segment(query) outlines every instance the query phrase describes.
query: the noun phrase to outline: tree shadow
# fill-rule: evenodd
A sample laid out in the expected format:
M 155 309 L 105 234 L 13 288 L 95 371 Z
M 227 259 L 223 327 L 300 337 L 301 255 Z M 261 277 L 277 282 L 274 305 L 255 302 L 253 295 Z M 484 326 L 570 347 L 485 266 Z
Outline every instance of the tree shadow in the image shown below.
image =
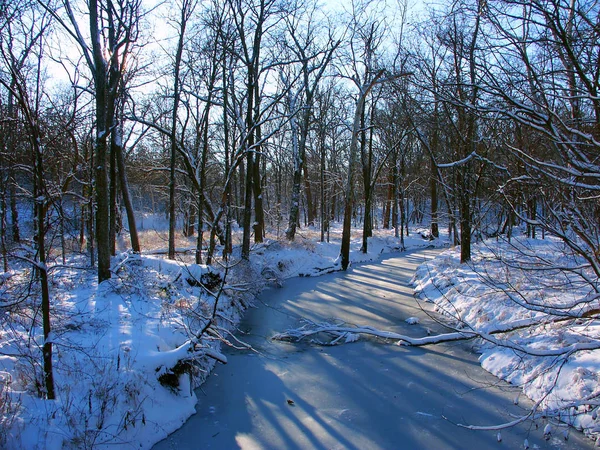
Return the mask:
M 531 403 L 521 399 L 519 406 L 512 403 L 519 389 L 502 382 L 483 370 L 468 346 L 460 342 L 447 343 L 426 348 L 404 347 L 374 339 L 363 339 L 356 343 L 332 347 L 324 347 L 276 342 L 268 339 L 269 333 L 294 326 L 300 317 L 315 319 L 327 318 L 343 311 L 357 322 L 369 324 L 373 317 L 379 316 L 382 323 L 393 323 L 402 332 L 423 334 L 425 329 L 405 324 L 401 319 L 408 311 L 403 301 L 390 302 L 388 297 L 399 296 L 388 280 L 374 292 L 364 289 L 364 280 L 353 280 L 346 274 L 335 274 L 316 279 L 291 280 L 287 288 L 266 291 L 261 298 L 263 303 L 243 321 L 241 328 L 248 327 L 252 339 L 260 340 L 262 353 L 233 352 L 226 366 L 219 366 L 203 388 L 207 395 L 199 393 L 198 413 L 173 437 L 157 449 L 174 448 L 304 449 L 308 448 L 381 449 L 396 448 L 407 449 L 522 448 L 526 437 L 531 448 L 554 448 L 565 445 L 561 437 L 544 440 L 543 435 L 544 422 L 529 421 L 502 431 L 502 442 L 497 442 L 497 431 L 474 431 L 455 425 L 459 423 L 489 426 L 507 422 L 524 413 Z M 394 267 L 404 267 L 389 258 L 389 278 L 394 282 L 407 284 L 407 277 L 397 277 Z M 572 434 L 568 448 L 591 448 L 580 437 Z M 372 270 L 368 264 L 359 270 L 367 274 Z M 384 273 L 377 267 L 377 280 Z

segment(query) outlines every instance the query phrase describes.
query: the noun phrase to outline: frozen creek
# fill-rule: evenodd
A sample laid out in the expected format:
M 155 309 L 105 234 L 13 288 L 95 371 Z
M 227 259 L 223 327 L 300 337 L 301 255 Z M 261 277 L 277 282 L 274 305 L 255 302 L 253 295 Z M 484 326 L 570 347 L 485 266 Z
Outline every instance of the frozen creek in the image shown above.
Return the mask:
M 410 280 L 417 265 L 436 254 L 436 250 L 423 250 L 400 255 L 384 255 L 380 261 L 353 266 L 347 273 L 337 273 L 315 278 L 287 279 L 284 287 L 265 290 L 240 324 L 240 338 L 253 346 L 256 352 L 227 350 L 228 364 L 218 366 L 198 393 L 197 412 L 176 432 L 156 445 L 154 449 L 433 449 L 523 449 L 526 438 L 530 448 L 593 448 L 592 442 L 573 430 L 569 430 L 569 441 L 563 439 L 563 428 L 556 430 L 548 441 L 543 438 L 544 421 L 529 422 L 501 431 L 501 443 L 497 431 L 474 431 L 459 427 L 457 423 L 476 425 L 495 425 L 511 421 L 530 405 L 517 388 L 503 383 L 482 369 L 469 343 L 459 342 L 417 348 L 403 347 L 362 337 L 358 342 L 332 347 L 321 347 L 304 343 L 275 342 L 268 338 L 277 332 L 299 326 L 300 317 L 320 323 L 334 317 L 356 325 L 367 325 L 417 337 L 426 335 L 428 329 L 435 333 L 445 330 L 425 315 L 414 299 Z M 420 324 L 410 325 L 404 321 L 413 315 L 420 319 Z

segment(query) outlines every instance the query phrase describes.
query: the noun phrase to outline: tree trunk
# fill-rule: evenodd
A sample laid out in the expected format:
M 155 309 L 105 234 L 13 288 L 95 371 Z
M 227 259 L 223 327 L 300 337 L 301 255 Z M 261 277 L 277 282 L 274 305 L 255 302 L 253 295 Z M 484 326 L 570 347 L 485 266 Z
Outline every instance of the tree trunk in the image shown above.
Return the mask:
M 8 179 L 6 183 L 5 189 L 9 188 L 12 231 L 12 238 L 14 243 L 20 243 L 20 231 L 18 218 L 19 216 L 17 205 L 16 186 L 17 186 L 13 167 L 8 167 Z M 9 89 L 8 98 L 7 116 L 11 123 L 16 124 L 14 97 L 11 89 Z M 16 151 L 15 145 L 16 133 L 10 132 L 5 134 L 7 155 L 14 154 Z M 12 80 L 12 87 L 14 88 L 16 82 L 14 78 Z
M 203 194 L 199 193 L 197 208 L 198 208 L 197 227 L 198 233 L 196 242 L 195 261 L 196 264 L 202 264 L 203 233 L 204 229 L 204 218 L 203 220 L 204 212 L 204 203 Z
M 176 180 L 177 142 L 177 132 L 178 112 L 180 100 L 180 73 L 182 57 L 188 13 L 188 4 L 184 2 L 181 8 L 181 13 L 179 27 L 178 43 L 175 58 L 174 70 L 173 101 L 173 107 L 171 119 L 170 148 L 169 183 L 169 202 L 168 206 L 169 222 L 168 245 L 168 259 L 175 260 L 176 210 L 175 206 L 176 198 Z
M 295 237 L 297 225 L 299 221 L 299 210 L 301 189 L 302 171 L 304 155 L 301 152 L 302 145 L 298 142 L 298 124 L 295 116 L 293 116 L 290 121 L 294 169 L 292 181 L 292 189 L 289 219 L 288 222 L 288 227 L 286 231 L 286 238 L 291 241 L 293 241 Z M 295 104 L 291 101 L 290 109 L 295 109 Z
M 438 204 L 437 181 L 437 172 L 434 161 L 431 159 L 430 188 L 431 214 L 431 233 L 432 237 L 437 238 L 439 237 L 438 216 Z
M 353 192 L 354 188 L 354 169 L 358 148 L 358 140 L 361 129 L 361 119 L 365 106 L 366 98 L 369 92 L 383 72 L 374 78 L 372 82 L 361 88 L 358 99 L 353 123 L 352 136 L 349 152 L 348 175 L 345 195 L 344 216 L 341 247 L 340 253 L 342 270 L 346 270 L 350 262 L 349 258 L 351 234 L 351 224 L 354 196 Z
M 434 129 L 432 133 L 430 157 L 430 180 L 429 178 L 430 188 L 431 214 L 431 233 L 434 238 L 439 238 L 438 213 L 438 194 L 437 190 L 438 174 L 438 170 L 433 155 L 437 153 L 439 143 L 438 128 L 438 107 L 436 101 L 434 109 Z
M 527 225 L 527 232 L 529 238 L 536 239 L 536 227 L 534 223 L 537 219 L 537 202 L 535 196 L 532 196 L 528 201 L 528 215 L 529 221 Z
M 363 175 L 364 197 L 364 203 L 363 234 L 361 250 L 364 254 L 368 253 L 368 238 L 372 236 L 372 203 L 373 195 L 372 174 L 372 127 L 370 131 L 369 141 L 367 147 L 366 132 L 365 113 L 364 110 L 361 119 L 362 136 L 361 139 L 361 158 Z M 371 112 L 371 116 L 370 123 L 372 123 L 375 109 L 373 105 Z
M 303 161 L 303 167 L 302 171 L 305 190 L 306 204 L 306 212 L 307 226 L 314 226 L 315 218 L 314 201 L 313 201 L 311 185 L 308 173 L 307 167 L 306 154 L 304 154 Z
M 196 253 L 196 264 L 200 264 L 202 260 L 203 234 L 204 230 L 204 221 L 206 197 L 206 167 L 208 159 L 209 148 L 209 144 L 208 140 L 210 120 L 209 120 L 212 101 L 212 85 L 209 88 L 208 100 L 202 117 L 202 152 L 200 162 L 199 174 L 200 178 L 198 212 L 198 233 Z M 213 234 L 213 229 L 211 229 L 211 237 Z M 217 223 L 213 228 L 218 224 L 218 220 Z
M 393 181 L 393 177 L 388 176 L 386 194 L 386 198 L 384 203 L 383 216 L 383 229 L 391 229 L 390 222 L 390 216 L 392 208 L 394 188 Z
M 462 264 L 471 260 L 471 201 L 469 193 L 469 183 L 467 177 L 467 168 L 464 167 L 459 169 L 460 206 L 460 238 L 461 254 L 460 261 Z
M 237 181 L 237 188 L 235 191 L 236 195 L 235 204 L 236 206 L 234 210 L 235 215 L 235 219 L 239 226 L 243 226 L 243 217 L 244 211 L 240 206 L 244 204 L 245 195 L 244 197 L 246 181 L 245 175 L 246 171 L 246 158 L 242 158 L 240 162 L 238 170 L 236 171 L 237 175 L 236 179 Z
M 120 127 L 119 127 L 112 132 L 115 133 L 114 146 L 115 153 L 123 202 L 126 212 L 132 249 L 136 253 L 140 253 L 141 250 L 133 205 L 130 194 L 123 152 L 122 131 Z
M 95 218 L 94 198 L 92 185 L 92 181 L 94 177 L 94 153 L 90 147 L 88 174 L 88 182 L 85 187 L 87 193 L 85 197 L 87 200 L 85 205 L 86 221 L 85 220 L 88 233 L 87 246 L 88 253 L 90 257 L 90 264 L 93 268 L 96 262 L 95 245 L 96 240 L 95 229 Z
M 111 135 L 109 155 L 110 162 L 109 171 L 109 209 L 110 225 L 109 229 L 110 251 L 112 257 L 116 255 L 117 218 L 117 174 L 115 134 L 114 126 L 115 127 L 114 121 L 111 127 Z
M 43 354 L 44 382 L 47 398 L 51 400 L 55 399 L 55 391 L 53 373 L 52 352 L 52 343 L 49 338 L 51 333 L 50 310 L 50 299 L 48 275 L 46 266 L 45 249 L 43 242 L 45 238 L 43 231 L 39 237 L 41 238 L 39 247 L 40 279 L 42 295 L 42 306 L 43 328 L 44 337 Z
M 14 243 L 19 243 L 21 239 L 20 238 L 19 215 L 17 206 L 16 183 L 13 170 L 9 168 L 9 174 L 10 178 L 9 181 L 10 203 L 11 216 L 12 230 L 12 238 Z
M 242 259 L 249 260 L 250 252 L 250 241 L 252 217 L 253 182 L 254 164 L 254 138 L 253 121 L 254 79 L 252 70 L 248 69 L 248 106 L 246 118 L 246 130 L 247 134 L 245 146 L 246 146 L 246 163 L 245 186 L 244 200 L 243 221 L 242 225 L 243 229 L 242 244 L 241 255 Z
M 243 219 L 242 228 L 243 226 L 242 246 L 241 255 L 242 259 L 249 260 L 250 252 L 250 243 L 252 211 L 253 183 L 253 166 L 254 164 L 252 151 L 247 151 L 246 160 L 246 175 Z
M 325 162 L 326 164 L 326 150 L 324 134 L 325 133 L 321 132 L 320 141 L 320 220 L 321 224 L 320 237 L 320 242 L 324 242 L 325 238 L 325 232 L 328 227 L 328 221 L 326 207 L 325 173 L 326 167 Z
M 109 202 L 108 183 L 106 166 L 107 146 L 105 111 L 103 105 L 97 105 L 98 110 L 98 126 L 99 128 L 96 139 L 96 162 L 95 176 L 96 186 L 96 223 L 95 230 L 97 246 L 98 272 L 98 282 L 105 281 L 111 277 L 110 266 L 110 233 L 109 210 Z
M 177 144 L 172 144 L 171 151 L 170 161 L 169 184 L 168 216 L 169 218 L 168 245 L 168 259 L 172 260 L 175 259 L 175 238 L 176 220 L 175 205 L 176 183 L 175 171 L 176 165 L 176 152 L 173 147 Z M 174 133 L 176 129 L 172 128 L 172 133 Z M 173 135 L 172 139 L 174 142 L 175 138 Z
M 111 250 L 110 237 L 110 218 L 107 161 L 107 154 L 108 150 L 107 139 L 112 121 L 108 108 L 108 94 L 107 66 L 101 44 L 100 21 L 98 13 L 98 0 L 89 0 L 90 22 L 90 30 L 94 63 L 94 78 L 96 93 L 95 99 L 96 103 L 95 181 L 96 193 L 96 223 L 95 232 L 97 245 L 98 267 L 98 283 L 111 278 L 110 265 Z
M 0 195 L 0 240 L 2 255 L 3 265 L 3 269 L 6 274 L 9 270 L 8 259 L 8 254 L 6 242 L 6 224 L 7 226 L 6 219 L 7 204 L 6 199 L 6 182 L 4 176 L 0 181 L 2 183 Z M 4 167 L 4 162 L 3 160 L 0 167 Z
M 51 400 L 55 399 L 55 393 L 52 358 L 52 343 L 50 339 L 51 328 L 50 315 L 50 296 L 45 242 L 46 232 L 46 215 L 48 198 L 46 198 L 46 192 L 44 182 L 44 172 L 43 157 L 39 130 L 37 126 L 38 121 L 30 116 L 29 121 L 31 132 L 31 145 L 34 153 L 35 167 L 34 193 L 35 215 L 35 243 L 37 248 L 35 269 L 39 275 L 41 291 L 41 304 L 44 340 L 42 351 L 43 355 L 44 385 L 47 399 Z
M 224 145 L 225 173 L 226 178 L 223 195 L 225 196 L 224 202 L 225 206 L 225 243 L 223 249 L 223 257 L 226 261 L 232 252 L 231 205 L 232 179 L 235 173 L 231 170 L 229 142 L 229 125 L 227 109 L 228 105 L 227 73 L 224 65 L 222 74 L 223 86 L 223 123 Z M 209 257 L 212 256 L 212 252 L 209 252 Z M 211 247 L 213 242 L 211 238 Z
M 361 119 L 364 113 L 366 98 L 371 90 L 378 82 L 385 72 L 381 69 L 368 83 L 360 87 L 353 124 L 352 137 L 349 151 L 350 155 L 348 171 L 348 180 L 346 190 L 344 217 L 341 248 L 341 262 L 342 270 L 346 270 L 349 264 L 349 252 L 350 248 L 352 208 L 354 199 L 353 192 L 353 174 L 358 146 L 358 137 L 360 131 Z
M 253 182 L 254 202 L 255 218 L 253 227 L 254 231 L 254 239 L 255 243 L 261 243 L 264 239 L 265 221 L 264 217 L 263 200 L 262 190 L 261 169 L 261 155 L 260 148 L 258 145 L 254 154 L 255 155 L 253 170 Z M 256 126 L 256 142 L 258 143 L 262 140 L 260 124 Z M 256 98 L 256 102 L 258 103 L 258 98 Z
M 472 197 L 476 195 L 471 187 L 473 174 L 472 163 L 470 162 L 459 168 L 460 207 L 461 235 L 461 264 L 471 260 L 471 244 L 472 222 L 471 205 Z M 478 2 L 478 13 L 475 20 L 475 26 L 469 47 L 469 72 L 471 89 L 469 103 L 475 107 L 478 93 L 476 76 L 475 53 L 475 49 L 480 25 L 482 2 Z M 477 120 L 474 111 L 464 111 L 465 116 L 466 137 L 464 157 L 468 154 L 477 150 Z

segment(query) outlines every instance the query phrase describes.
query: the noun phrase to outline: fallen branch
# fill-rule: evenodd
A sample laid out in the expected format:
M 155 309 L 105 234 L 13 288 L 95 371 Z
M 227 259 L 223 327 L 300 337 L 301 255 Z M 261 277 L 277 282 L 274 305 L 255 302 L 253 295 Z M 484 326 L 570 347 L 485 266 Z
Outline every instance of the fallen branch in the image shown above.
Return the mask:
M 354 326 L 345 326 L 333 325 L 329 323 L 322 323 L 318 324 L 313 322 L 307 321 L 306 325 L 296 329 L 291 329 L 284 332 L 275 334 L 271 339 L 278 340 L 294 341 L 297 342 L 305 338 L 321 333 L 333 334 L 336 338 L 330 344 L 334 342 L 339 342 L 340 337 L 344 337 L 354 334 L 364 334 L 387 339 L 396 340 L 398 344 L 403 345 L 420 346 L 434 344 L 444 342 L 468 339 L 477 337 L 477 333 L 466 331 L 461 331 L 420 338 L 415 338 L 389 331 L 379 330 L 369 326 L 358 327 Z
M 167 372 L 179 362 L 182 361 L 188 361 L 203 357 L 209 357 L 225 364 L 227 363 L 227 359 L 225 355 L 214 349 L 207 346 L 199 346 L 197 342 L 194 342 L 194 339 L 190 339 L 178 347 L 172 350 L 160 352 L 153 352 L 149 361 L 156 367 L 156 371 L 159 375 L 165 372 Z
M 521 329 L 553 322 L 552 320 L 546 321 L 541 318 L 536 319 L 527 319 L 516 321 L 511 324 L 503 324 L 496 328 L 487 331 L 465 330 L 458 330 L 454 332 L 416 338 L 389 331 L 381 330 L 368 326 L 336 325 L 329 323 L 316 323 L 308 321 L 302 327 L 275 334 L 272 339 L 276 340 L 299 341 L 305 338 L 321 333 L 331 334 L 336 338 L 327 344 L 330 345 L 337 344 L 341 338 L 350 334 L 363 334 L 397 341 L 397 345 L 422 346 L 447 342 L 480 338 L 493 344 L 504 347 L 533 356 L 567 356 L 579 351 L 600 349 L 600 342 L 592 339 L 588 342 L 579 342 L 565 347 L 553 349 L 538 349 L 517 344 L 509 340 L 496 338 L 495 335 L 507 333 Z M 350 342 L 347 338 L 345 342 Z

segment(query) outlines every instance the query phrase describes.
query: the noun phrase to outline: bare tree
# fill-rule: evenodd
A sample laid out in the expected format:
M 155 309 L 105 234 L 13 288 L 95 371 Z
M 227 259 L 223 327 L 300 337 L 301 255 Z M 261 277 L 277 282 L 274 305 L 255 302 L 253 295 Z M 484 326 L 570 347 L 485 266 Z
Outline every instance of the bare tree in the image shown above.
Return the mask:
M 491 24 L 493 31 L 509 44 L 502 50 L 491 47 L 494 57 L 486 68 L 485 92 L 498 100 L 491 108 L 520 129 L 528 138 L 519 140 L 504 136 L 503 144 L 523 170 L 519 173 L 515 167 L 510 167 L 512 176 L 502 188 L 516 215 L 531 226 L 537 226 L 561 238 L 570 249 L 585 259 L 596 275 L 600 277 L 600 211 L 598 204 L 600 169 L 597 158 L 600 147 L 598 140 L 598 128 L 600 121 L 600 74 L 598 70 L 597 57 L 600 41 L 596 28 L 598 5 L 594 2 L 529 2 L 512 1 L 505 4 L 494 2 L 487 6 L 485 17 Z M 534 209 L 538 214 L 521 214 L 519 205 L 510 194 L 516 192 L 529 192 L 530 210 Z M 520 23 L 518 28 L 510 27 L 511 21 Z M 535 141 L 542 145 L 528 146 L 527 142 Z
M 291 133 L 294 167 L 288 227 L 286 231 L 287 239 L 293 241 L 296 233 L 296 227 L 299 221 L 299 209 L 303 170 L 307 179 L 306 149 L 309 130 L 313 119 L 314 97 L 325 71 L 332 60 L 335 52 L 342 40 L 335 40 L 330 31 L 326 41 L 319 45 L 319 24 L 315 16 L 318 12 L 315 4 L 302 7 L 298 5 L 292 8 L 293 13 L 285 19 L 291 43 L 283 43 L 293 54 L 299 68 L 298 76 L 299 82 L 299 88 L 292 88 L 291 83 L 297 79 L 290 75 L 285 78 L 289 90 L 288 97 L 288 107 L 291 118 Z M 307 183 L 306 188 L 307 209 L 309 216 L 308 223 L 312 226 L 312 197 Z
M 197 3 L 195 0 L 182 0 L 179 6 L 179 17 L 177 21 L 177 43 L 173 68 L 173 103 L 171 115 L 170 149 L 169 178 L 169 223 L 168 246 L 168 259 L 175 259 L 175 237 L 176 215 L 175 203 L 176 189 L 176 182 L 177 142 L 177 129 L 179 110 L 179 106 L 181 99 L 181 78 L 180 73 L 188 23 L 193 13 Z M 201 234 L 202 230 L 197 231 Z
M 255 241 L 261 242 L 264 230 L 264 214 L 262 210 L 262 197 L 259 192 L 260 186 L 259 181 L 260 161 L 259 145 L 257 135 L 260 125 L 261 109 L 259 92 L 260 86 L 260 77 L 262 72 L 261 51 L 265 35 L 274 25 L 273 20 L 278 11 L 278 4 L 272 0 L 260 0 L 255 4 L 247 4 L 241 1 L 230 1 L 230 7 L 240 45 L 240 50 L 236 55 L 245 69 L 246 83 L 245 102 L 246 100 L 244 145 L 246 149 L 245 197 L 243 219 L 242 258 L 248 260 L 250 253 L 250 242 L 251 230 L 254 229 Z M 252 227 L 252 208 L 254 198 L 255 221 Z
M 111 278 L 110 266 L 111 246 L 111 222 L 110 205 L 108 169 L 110 151 L 109 138 L 118 127 L 117 102 L 122 89 L 124 71 L 134 43 L 138 37 L 141 12 L 141 0 L 90 0 L 87 5 L 89 16 L 89 39 L 84 36 L 79 19 L 70 0 L 60 0 L 65 17 L 62 16 L 61 12 L 53 3 L 42 0 L 38 0 L 47 11 L 52 14 L 65 31 L 73 38 L 81 50 L 93 78 L 94 88 L 96 123 L 95 154 L 96 224 L 95 235 L 97 243 L 98 261 L 98 282 Z M 114 138 L 115 147 L 119 142 L 116 134 Z
M 34 255 L 31 261 L 35 272 L 39 278 L 41 293 L 41 304 L 44 342 L 42 348 L 45 396 L 51 400 L 55 399 L 55 391 L 53 371 L 50 311 L 51 303 L 48 270 L 48 250 L 46 246 L 47 213 L 54 200 L 47 188 L 41 122 L 42 79 L 41 64 L 44 48 L 44 40 L 51 24 L 50 15 L 46 12 L 27 2 L 16 2 L 9 8 L 3 9 L 0 15 L 2 30 L 0 37 L 1 62 L 4 70 L 0 74 L 0 85 L 4 87 L 14 99 L 27 130 L 26 134 L 30 145 L 33 163 L 32 177 L 34 212 Z
M 349 259 L 352 213 L 354 201 L 354 172 L 359 150 L 361 155 L 361 162 L 364 168 L 363 173 L 366 177 L 367 195 L 371 195 L 370 188 L 372 184 L 371 175 L 371 169 L 366 144 L 365 115 L 367 98 L 374 87 L 379 84 L 404 76 L 405 74 L 388 72 L 381 59 L 378 50 L 383 41 L 387 31 L 387 24 L 375 18 L 371 18 L 369 14 L 377 14 L 369 10 L 369 4 L 365 5 L 355 5 L 351 20 L 351 35 L 349 41 L 350 58 L 348 62 L 351 71 L 349 77 L 358 90 L 349 150 L 348 174 L 345 192 L 344 214 L 341 247 L 340 253 L 342 270 L 346 270 L 349 264 Z M 367 251 L 365 240 L 363 241 L 363 251 Z M 368 212 L 366 219 L 370 220 Z

